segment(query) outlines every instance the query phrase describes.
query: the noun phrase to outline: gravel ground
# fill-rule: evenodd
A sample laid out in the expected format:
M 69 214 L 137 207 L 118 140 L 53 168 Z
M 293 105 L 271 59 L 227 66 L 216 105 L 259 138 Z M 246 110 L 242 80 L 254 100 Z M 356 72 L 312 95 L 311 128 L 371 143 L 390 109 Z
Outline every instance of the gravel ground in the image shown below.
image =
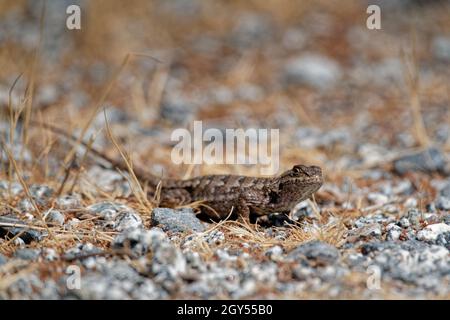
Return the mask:
M 273 214 L 262 224 L 243 225 L 234 221 L 210 222 L 198 219 L 194 208 L 157 208 L 141 202 L 129 174 L 108 169 L 86 156 L 83 147 L 76 148 L 77 159 L 66 165 L 62 164 L 72 145 L 40 129 L 30 129 L 25 140 L 22 114 L 15 129 L 11 130 L 8 101 L 17 112 L 27 100 L 31 76 L 26 72 L 10 93 L 10 87 L 18 74 L 30 70 L 30 57 L 38 41 L 40 8 L 33 0 L 18 6 L 7 1 L 0 9 L 0 47 L 0 65 L 6 66 L 0 73 L 0 131 L 2 138 L 0 189 L 0 299 L 312 299 L 396 299 L 450 299 L 450 121 L 448 84 L 450 53 L 450 7 L 446 1 L 373 1 L 382 7 L 382 31 L 367 30 L 365 1 L 351 1 L 339 8 L 332 4 L 255 5 L 172 1 L 139 2 L 131 9 L 113 0 L 106 9 L 98 2 L 77 1 L 88 15 L 78 35 L 61 27 L 68 1 L 48 1 L 44 37 L 37 62 L 32 114 L 79 135 L 103 89 L 127 52 L 150 52 L 163 63 L 135 58 L 119 74 L 101 106 L 105 108 L 111 128 L 123 149 L 132 152 L 135 165 L 159 175 L 178 177 L 215 173 L 258 174 L 256 168 L 243 166 L 177 166 L 170 162 L 172 129 L 189 127 L 193 120 L 204 120 L 204 127 L 223 129 L 240 127 L 280 128 L 280 170 L 297 163 L 321 165 L 326 181 L 313 200 L 302 202 L 290 213 L 290 223 Z M 95 136 L 94 147 L 117 156 L 106 132 L 103 112 L 96 114 L 85 137 Z M 411 42 L 407 36 L 413 22 L 415 27 L 415 61 L 410 60 Z M 417 21 L 410 17 L 422 15 Z

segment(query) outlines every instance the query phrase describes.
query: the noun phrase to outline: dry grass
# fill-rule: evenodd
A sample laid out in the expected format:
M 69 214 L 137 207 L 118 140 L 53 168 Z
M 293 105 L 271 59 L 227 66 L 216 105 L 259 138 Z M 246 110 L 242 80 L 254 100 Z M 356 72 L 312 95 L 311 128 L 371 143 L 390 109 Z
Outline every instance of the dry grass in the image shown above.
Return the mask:
M 343 125 L 356 127 L 361 109 L 352 109 L 350 105 L 367 100 L 365 94 L 378 96 L 376 108 L 364 110 L 380 128 L 381 136 L 367 137 L 367 142 L 391 141 L 400 132 L 411 132 L 421 149 L 433 144 L 432 128 L 426 126 L 424 115 L 437 110 L 432 105 L 448 105 L 450 96 L 446 76 L 430 85 L 420 78 L 424 55 L 422 46 L 431 31 L 417 29 L 413 34 L 410 48 L 400 57 L 405 65 L 406 95 L 400 85 L 387 88 L 358 87 L 349 93 L 337 92 L 315 92 L 307 88 L 291 90 L 278 86 L 278 72 L 284 60 L 307 51 L 312 51 L 331 56 L 344 66 L 351 66 L 354 49 L 345 38 L 352 27 L 365 20 L 365 10 L 359 1 L 349 1 L 337 6 L 329 1 L 204 1 L 199 6 L 199 15 L 195 20 L 175 15 L 172 9 L 164 12 L 160 1 L 135 0 L 131 6 L 122 1 L 91 1 L 85 13 L 82 32 L 63 35 L 74 40 L 74 49 L 50 69 L 45 65 L 42 46 L 46 37 L 44 7 L 36 24 L 40 31 L 35 48 L 25 49 L 12 42 L 0 47 L 0 85 L 9 87 L 8 101 L 1 114 L 10 125 L 2 140 L 2 147 L 8 159 L 0 173 L 0 179 L 19 182 L 25 192 L 14 197 L 10 186 L 6 197 L 0 197 L 0 216 L 8 213 L 23 214 L 17 205 L 21 199 L 27 199 L 33 205 L 34 222 L 11 225 L 2 222 L 1 226 L 14 226 L 48 233 L 49 237 L 29 247 L 53 247 L 60 253 L 80 242 L 90 242 L 107 250 L 116 233 L 102 228 L 83 208 L 102 200 L 123 202 L 141 214 L 146 226 L 150 227 L 149 214 L 161 197 L 161 183 L 153 199 L 148 199 L 146 187 L 136 174 L 138 167 L 148 171 L 163 166 L 168 177 L 186 178 L 202 174 L 232 173 L 258 175 L 258 167 L 234 166 L 174 166 L 170 160 L 171 146 L 163 139 L 153 136 L 120 131 L 120 123 L 107 120 L 107 107 L 113 106 L 125 113 L 143 129 L 159 126 L 167 130 L 174 129 L 159 117 L 164 95 L 168 93 L 171 77 L 177 72 L 190 76 L 181 91 L 188 94 L 209 94 L 212 88 L 224 86 L 235 90 L 248 83 L 260 85 L 267 93 L 262 101 L 233 101 L 226 105 L 209 105 L 197 112 L 202 121 L 222 124 L 226 127 L 253 126 L 278 127 L 277 116 L 293 120 L 295 124 L 281 130 L 281 171 L 297 163 L 315 163 L 325 168 L 327 184 L 342 185 L 346 178 L 361 186 L 372 188 L 371 182 L 363 178 L 367 170 L 388 164 L 395 158 L 411 152 L 404 150 L 369 166 L 353 167 L 350 171 L 338 161 L 356 151 L 323 146 L 312 149 L 299 147 L 295 134 L 298 125 L 320 128 L 325 132 Z M 369 205 L 363 196 L 350 192 L 346 194 L 318 194 L 318 203 L 311 202 L 315 217 L 314 221 L 275 230 L 286 232 L 285 238 L 276 239 L 259 227 L 226 219 L 194 238 L 196 250 L 206 259 L 211 259 L 218 248 L 205 242 L 204 236 L 216 230 L 224 232 L 226 240 L 222 246 L 242 249 L 244 242 L 260 249 L 253 252 L 257 256 L 265 249 L 277 245 L 288 251 L 307 241 L 318 239 L 339 247 L 345 242 L 347 230 L 344 223 L 384 208 Z M 285 30 L 299 26 L 309 32 L 307 18 L 312 12 L 319 20 L 329 18 L 328 25 L 318 25 L 314 32 L 320 34 L 322 28 L 338 31 L 332 36 L 324 34 L 318 36 L 319 41 L 308 40 L 300 51 L 284 49 L 280 34 L 275 37 L 280 51 L 274 60 L 267 51 L 251 48 L 237 53 L 228 45 L 222 45 L 213 56 L 196 53 L 189 45 L 204 34 L 229 42 L 240 14 L 249 12 L 264 14 L 278 28 Z M 120 155 L 127 168 L 122 174 L 130 186 L 132 197 L 124 198 L 117 193 L 104 191 L 84 173 L 92 164 L 87 157 L 96 137 L 102 137 L 111 145 L 103 150 L 108 154 Z M 74 192 L 82 196 L 81 207 L 62 212 L 69 218 L 80 218 L 80 223 L 71 229 L 50 225 L 46 221 L 46 214 L 54 205 L 56 198 Z M 76 128 L 81 128 L 76 141 L 70 148 L 42 127 L 31 125 L 37 120 L 46 123 L 56 123 L 70 133 Z M 0 291 L 36 267 L 11 264 L 0 267 Z M 399 51 L 400 46 L 382 46 L 358 53 L 366 64 L 390 58 L 390 53 Z M 56 191 L 46 206 L 38 205 L 28 189 L 34 183 L 49 185 Z M 54 85 L 63 95 L 50 105 L 40 105 L 36 95 L 44 85 Z M 2 0 L 0 4 L 0 18 L 12 9 L 25 14 L 25 1 Z M 17 236 L 1 243 L 0 252 L 10 256 L 17 248 Z M 432 28 L 449 28 L 448 15 L 443 11 Z M 76 158 L 77 149 L 91 130 L 98 133 L 89 137 L 84 155 Z M 99 63 L 105 66 L 104 75 L 94 82 L 90 74 Z M 399 121 L 406 112 L 412 115 L 413 125 L 408 127 Z M 346 281 L 360 285 L 364 277 L 353 275 Z M 87 95 L 82 106 L 74 106 L 74 97 Z M 104 130 L 99 129 L 98 116 L 105 109 Z M 22 150 L 18 159 L 11 148 L 20 141 Z M 336 202 L 336 207 L 320 211 L 323 202 Z M 24 150 L 32 150 L 33 158 L 29 164 L 24 159 Z M 337 206 L 345 202 L 352 203 L 356 209 L 344 210 Z M 383 34 L 394 43 L 399 35 Z M 195 209 L 202 207 L 202 202 L 188 205 Z M 60 89 L 64 83 L 69 83 L 69 89 Z M 430 187 L 425 184 L 424 193 L 430 193 Z M 406 199 L 393 199 L 397 205 Z M 450 151 L 450 138 L 445 148 Z M 308 292 L 300 297 L 312 297 Z M 149 59 L 151 66 L 143 67 Z M 444 110 L 447 120 L 450 113 Z

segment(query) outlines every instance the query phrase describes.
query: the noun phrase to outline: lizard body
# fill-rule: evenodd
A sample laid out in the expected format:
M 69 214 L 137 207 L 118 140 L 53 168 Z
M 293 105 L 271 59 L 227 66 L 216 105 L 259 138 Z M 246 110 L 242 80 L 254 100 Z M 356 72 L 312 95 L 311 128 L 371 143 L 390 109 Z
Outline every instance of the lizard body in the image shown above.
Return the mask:
M 278 176 L 270 177 L 259 177 L 235 175 L 209 175 L 194 177 L 186 180 L 172 179 L 162 179 L 138 168 L 132 169 L 139 180 L 148 184 L 150 196 L 154 195 L 158 184 L 161 183 L 160 201 L 159 205 L 165 207 L 174 207 L 189 204 L 193 202 L 200 201 L 204 204 L 201 208 L 202 212 L 212 219 L 225 219 L 232 211 L 240 219 L 248 220 L 251 213 L 259 216 L 271 213 L 289 213 L 296 204 L 311 197 L 321 186 L 323 182 L 322 171 L 320 167 L 314 166 L 297 165 Z M 118 161 L 93 148 L 89 148 L 91 153 L 109 162 L 115 168 L 124 171 L 129 171 L 124 161 Z M 38 124 L 42 127 L 74 141 L 76 138 L 63 130 L 48 124 Z M 81 145 L 88 147 L 82 140 Z

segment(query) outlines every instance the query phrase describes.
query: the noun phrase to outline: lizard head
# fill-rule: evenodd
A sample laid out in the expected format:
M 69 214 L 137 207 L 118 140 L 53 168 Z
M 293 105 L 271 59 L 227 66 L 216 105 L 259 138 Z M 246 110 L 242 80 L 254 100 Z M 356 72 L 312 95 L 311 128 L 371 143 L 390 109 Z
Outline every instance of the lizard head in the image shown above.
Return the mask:
M 320 167 L 315 166 L 295 165 L 293 168 L 285 172 L 273 180 L 273 184 L 269 193 L 271 211 L 278 212 L 290 211 L 296 204 L 308 198 L 321 187 L 323 180 L 322 171 Z

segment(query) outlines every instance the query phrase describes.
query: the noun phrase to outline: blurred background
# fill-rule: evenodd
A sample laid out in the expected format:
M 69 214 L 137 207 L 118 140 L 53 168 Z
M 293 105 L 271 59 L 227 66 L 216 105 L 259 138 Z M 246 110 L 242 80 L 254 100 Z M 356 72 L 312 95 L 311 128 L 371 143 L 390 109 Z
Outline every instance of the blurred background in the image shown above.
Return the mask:
M 177 176 L 187 169 L 168 163 L 171 147 L 170 134 L 174 128 L 191 128 L 193 120 L 203 120 L 204 127 L 227 128 L 280 128 L 281 169 L 303 162 L 324 165 L 329 174 L 373 166 L 406 149 L 438 144 L 449 150 L 449 99 L 450 25 L 448 1 L 212 1 L 121 1 L 1 0 L 0 7 L 0 102 L 3 121 L 1 126 L 7 135 L 10 118 L 8 104 L 11 89 L 11 106 L 21 112 L 22 118 L 46 121 L 65 127 L 68 131 L 79 130 L 97 113 L 89 127 L 89 133 L 96 132 L 105 126 L 102 110 L 105 106 L 114 131 L 123 145 L 137 153 L 137 161 L 156 171 L 168 166 L 174 167 Z M 381 9 L 381 31 L 366 28 L 367 6 L 376 3 Z M 77 4 L 81 9 L 81 30 L 67 30 L 67 6 Z M 253 168 L 198 166 L 193 173 L 216 172 L 252 172 Z M 38 135 L 39 143 L 26 146 L 36 154 L 43 150 L 42 135 Z M 100 133 L 94 144 L 105 149 L 109 140 Z M 17 134 L 15 144 L 24 143 L 24 137 Z
M 79 0 L 0 0 L 0 209 L 0 298 L 74 298 L 97 299 L 154 298 L 358 298 L 449 298 L 450 190 L 450 84 L 450 1 L 400 0 L 341 1 L 241 0 L 234 1 L 166 0 L 157 1 Z M 99 167 L 77 144 L 77 161 L 71 161 L 72 145 L 33 122 L 45 122 L 88 140 L 95 138 L 94 147 L 119 160 L 120 156 L 106 131 L 104 109 L 117 143 L 132 156 L 134 165 L 163 177 L 187 178 L 198 175 L 219 173 L 260 175 L 258 166 L 230 165 L 174 165 L 170 156 L 174 144 L 170 135 L 177 128 L 191 129 L 195 120 L 203 120 L 203 128 L 244 128 L 279 129 L 280 172 L 296 164 L 314 164 L 322 167 L 326 180 L 313 199 L 301 203 L 289 214 L 295 224 L 286 225 L 277 215 L 268 216 L 269 227 L 235 225 L 234 220 L 215 225 L 202 226 L 192 210 L 182 216 L 179 210 L 152 207 L 136 184 L 118 171 Z M 66 286 L 67 264 L 83 265 L 83 286 L 79 292 Z M 69 30 L 66 25 L 68 6 L 76 4 L 81 8 L 81 30 Z M 371 30 L 367 27 L 368 5 L 379 5 L 381 29 Z M 382 282 L 381 291 L 369 285 L 374 265 Z M 135 257 L 113 253 L 116 248 L 136 251 Z

